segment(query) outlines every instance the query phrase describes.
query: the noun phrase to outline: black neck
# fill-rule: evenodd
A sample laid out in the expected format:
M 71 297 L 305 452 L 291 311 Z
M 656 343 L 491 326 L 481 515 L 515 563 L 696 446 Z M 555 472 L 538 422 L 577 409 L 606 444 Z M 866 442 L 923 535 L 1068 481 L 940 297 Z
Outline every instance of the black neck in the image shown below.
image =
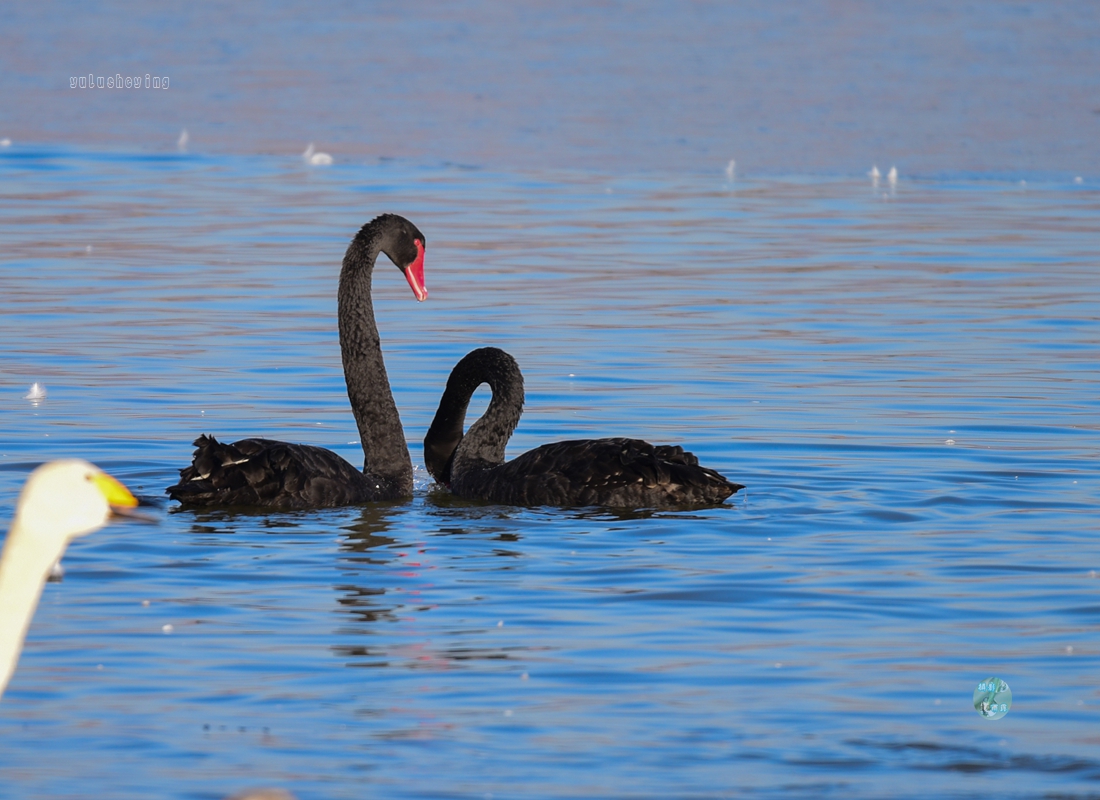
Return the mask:
M 364 474 L 389 487 L 396 496 L 412 495 L 412 465 L 398 411 L 388 381 L 372 304 L 371 283 L 376 258 L 383 247 L 384 231 L 376 220 L 363 227 L 347 249 L 340 277 L 338 299 L 339 336 L 348 395 L 357 424 L 364 454 Z
M 425 439 L 425 464 L 437 481 L 449 483 L 453 466 L 475 462 L 491 465 L 503 464 L 506 446 L 520 419 L 524 401 L 523 378 L 518 366 L 510 355 L 496 348 L 481 348 L 470 353 L 457 363 L 452 371 L 435 417 Z M 492 391 L 492 398 L 484 414 L 463 434 L 466 411 L 473 394 L 482 383 L 488 383 Z

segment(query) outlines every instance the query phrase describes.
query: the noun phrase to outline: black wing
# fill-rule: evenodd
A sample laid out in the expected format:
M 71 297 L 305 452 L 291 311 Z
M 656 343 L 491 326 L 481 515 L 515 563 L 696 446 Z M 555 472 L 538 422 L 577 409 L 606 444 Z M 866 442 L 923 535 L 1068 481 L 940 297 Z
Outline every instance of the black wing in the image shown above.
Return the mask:
M 716 471 L 699 465 L 696 457 L 678 446 L 656 446 L 641 440 L 622 438 L 564 441 L 539 447 L 483 474 L 485 486 L 479 496 L 499 502 L 527 505 L 647 507 L 669 507 L 718 504 L 743 487 L 727 480 Z
M 181 470 L 179 483 L 165 490 L 171 497 L 187 505 L 206 506 L 259 506 L 286 509 L 342 506 L 370 501 L 378 489 L 358 470 L 337 454 L 319 447 L 255 438 L 241 440 L 231 444 L 220 443 L 212 436 L 204 435 L 195 440 L 196 451 L 191 465 Z

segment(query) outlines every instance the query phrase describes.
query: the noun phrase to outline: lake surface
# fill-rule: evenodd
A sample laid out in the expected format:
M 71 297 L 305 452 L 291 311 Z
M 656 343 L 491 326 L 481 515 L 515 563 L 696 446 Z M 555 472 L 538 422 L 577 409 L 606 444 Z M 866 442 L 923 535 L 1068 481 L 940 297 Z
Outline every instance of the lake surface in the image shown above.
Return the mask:
M 64 456 L 88 457 L 147 498 L 162 498 L 199 434 L 271 437 L 322 445 L 362 462 L 339 361 L 334 299 L 339 263 L 354 231 L 379 212 L 403 213 L 426 233 L 428 301 L 420 305 L 384 259 L 375 274 L 375 300 L 388 370 L 419 476 L 413 501 L 316 512 L 247 515 L 188 511 L 164 500 L 158 526 L 118 522 L 69 548 L 64 581 L 47 585 L 16 674 L 0 705 L 0 796 L 216 799 L 246 786 L 281 785 L 303 798 L 1095 797 L 1100 790 L 1100 523 L 1098 332 L 1100 195 L 1095 183 L 909 179 L 775 178 L 521 170 L 499 171 L 366 158 L 312 170 L 296 158 L 114 153 L 16 144 L 0 153 L 0 495 L 5 530 L 16 494 L 33 464 Z M 508 508 L 455 501 L 426 478 L 420 445 L 451 365 L 483 344 L 508 349 L 526 374 L 527 409 L 508 454 L 558 439 L 621 434 L 682 445 L 746 488 L 720 509 L 658 513 Z M 976 686 L 993 675 L 1010 684 L 1014 704 L 1001 720 L 984 720 L 972 706 Z M 23 399 L 36 380 L 49 390 L 41 404 Z
M 1026 3 L 980 0 L 936 3 L 739 0 L 649 0 L 641 4 L 610 0 L 454 0 L 444 4 L 404 0 L 280 2 L 154 4 L 124 0 L 103 0 L 94 7 L 72 0 L 7 4 L 0 36 L 0 138 L 126 151 L 170 152 L 185 128 L 193 151 L 243 154 L 300 154 L 310 140 L 340 161 L 386 156 L 430 162 L 623 172 L 654 170 L 697 173 L 720 168 L 735 158 L 743 174 L 853 175 L 895 163 L 903 174 L 946 177 L 965 172 L 1000 178 L 1069 180 L 1100 173 L 1100 5 L 1093 0 Z M 137 89 L 106 89 L 113 77 L 150 77 Z M 80 89 L 78 78 L 103 79 L 104 89 Z

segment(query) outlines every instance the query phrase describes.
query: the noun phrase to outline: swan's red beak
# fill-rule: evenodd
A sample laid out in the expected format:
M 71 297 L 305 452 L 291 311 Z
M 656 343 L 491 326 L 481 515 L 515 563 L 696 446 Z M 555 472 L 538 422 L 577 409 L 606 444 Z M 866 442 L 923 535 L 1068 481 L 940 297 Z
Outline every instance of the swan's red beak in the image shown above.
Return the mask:
M 424 273 L 424 257 L 425 253 L 423 243 L 418 239 L 414 240 L 417 250 L 417 256 L 414 261 L 404 268 L 404 274 L 417 300 L 422 301 L 428 297 L 428 293 L 425 286 Z

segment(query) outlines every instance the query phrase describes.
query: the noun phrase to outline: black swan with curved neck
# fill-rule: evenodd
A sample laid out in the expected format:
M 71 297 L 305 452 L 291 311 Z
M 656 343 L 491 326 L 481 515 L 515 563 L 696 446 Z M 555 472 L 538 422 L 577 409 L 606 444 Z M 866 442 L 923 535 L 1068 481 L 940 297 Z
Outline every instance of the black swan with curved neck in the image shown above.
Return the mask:
M 259 506 L 286 509 L 331 507 L 411 497 L 413 485 L 411 461 L 398 411 L 388 382 L 370 295 L 372 275 L 378 253 L 384 253 L 404 274 L 418 301 L 427 297 L 423 276 L 425 237 L 411 222 L 397 215 L 385 214 L 365 225 L 352 240 L 345 255 L 339 281 L 338 302 L 339 338 L 348 393 L 364 453 L 364 466 L 361 472 L 335 453 L 319 447 L 255 438 L 224 444 L 205 434 L 197 439 L 193 463 L 180 471 L 180 481 L 166 490 L 172 498 L 193 506 Z
M 589 506 L 665 508 L 719 504 L 743 487 L 729 481 L 714 470 L 699 465 L 696 457 L 677 446 L 656 446 L 637 439 L 615 438 L 566 441 L 544 445 L 505 462 L 505 446 L 519 422 L 524 401 L 523 378 L 515 359 L 502 350 L 490 347 L 472 351 L 455 365 L 424 443 L 425 464 L 431 475 L 461 497 L 522 506 L 547 505 L 565 507 Z M 489 383 L 493 396 L 484 414 L 463 434 L 466 411 L 473 393 L 482 383 Z

